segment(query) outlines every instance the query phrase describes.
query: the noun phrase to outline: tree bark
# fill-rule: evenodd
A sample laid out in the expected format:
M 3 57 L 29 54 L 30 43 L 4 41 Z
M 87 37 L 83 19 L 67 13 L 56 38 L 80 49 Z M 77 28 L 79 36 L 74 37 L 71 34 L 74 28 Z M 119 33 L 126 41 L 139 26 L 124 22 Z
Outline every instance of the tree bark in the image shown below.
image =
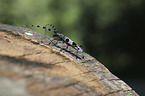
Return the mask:
M 18 27 L 2 24 L 0 24 L 0 92 L 1 96 L 70 96 L 109 96 L 138 96 L 138 94 L 123 81 L 114 75 L 102 64 L 93 57 L 86 53 L 84 53 L 85 59 L 76 59 L 76 56 L 82 57 L 81 53 L 77 54 L 75 49 L 69 47 L 67 50 L 65 47 L 68 45 L 64 45 L 62 52 L 59 52 L 62 43 L 60 42 L 57 44 L 53 43 L 49 44 L 53 38 L 44 35 L 30 30 L 21 28 L 22 29 L 17 30 Z

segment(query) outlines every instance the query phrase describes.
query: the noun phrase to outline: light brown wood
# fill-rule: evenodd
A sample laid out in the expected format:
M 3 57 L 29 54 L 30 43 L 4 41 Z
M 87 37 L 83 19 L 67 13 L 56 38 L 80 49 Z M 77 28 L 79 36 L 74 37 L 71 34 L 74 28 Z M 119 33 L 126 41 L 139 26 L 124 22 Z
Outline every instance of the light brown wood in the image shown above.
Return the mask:
M 89 55 L 85 53 L 85 60 L 81 60 L 77 61 L 74 56 L 64 51 L 59 53 L 59 48 L 54 46 L 49 45 L 45 44 L 49 42 L 47 38 L 53 39 L 52 38 L 33 31 L 26 31 L 23 29 L 20 31 L 16 31 L 17 27 L 12 26 L 3 24 L 0 24 L 0 86 L 0 90 L 0 94 L 7 96 L 11 95 L 12 96 L 70 96 L 126 96 L 138 96 L 138 94 L 124 82 L 117 77 L 112 74 L 105 66 Z M 31 33 L 33 35 L 24 34 L 27 32 Z M 15 89 L 15 92 L 11 91 Z

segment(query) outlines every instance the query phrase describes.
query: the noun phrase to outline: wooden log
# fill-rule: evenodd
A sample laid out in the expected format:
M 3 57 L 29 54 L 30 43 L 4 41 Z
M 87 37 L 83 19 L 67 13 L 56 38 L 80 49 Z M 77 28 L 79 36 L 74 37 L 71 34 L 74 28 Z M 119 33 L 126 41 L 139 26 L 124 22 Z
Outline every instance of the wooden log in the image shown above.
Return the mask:
M 44 35 L 27 29 L 21 29 L 17 31 L 16 30 L 18 27 L 2 24 L 0 24 L 0 92 L 1 96 L 139 96 L 133 89 L 129 87 L 126 83 L 115 76 L 102 64 L 93 57 L 86 53 L 85 54 L 85 59 L 76 60 L 74 52 L 68 52 L 64 49 L 63 52 L 59 52 L 60 48 L 53 44 L 47 45 L 53 38 Z M 69 50 L 75 50 L 70 48 Z

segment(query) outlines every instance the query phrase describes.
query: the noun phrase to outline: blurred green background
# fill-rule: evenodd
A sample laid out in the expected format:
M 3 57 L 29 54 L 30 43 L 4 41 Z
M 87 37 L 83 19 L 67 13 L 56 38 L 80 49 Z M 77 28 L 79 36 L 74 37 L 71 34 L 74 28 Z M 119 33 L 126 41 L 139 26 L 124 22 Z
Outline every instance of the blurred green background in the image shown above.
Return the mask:
M 144 89 L 145 91 L 145 55 L 145 45 L 144 47 L 145 41 L 144 39 L 145 35 L 145 0 L 0 0 L 0 23 L 18 26 L 27 25 L 31 24 L 45 26 L 45 24 L 52 24 L 58 29 L 60 33 L 62 33 L 70 38 L 78 44 L 83 45 L 83 50 L 93 56 L 107 67 L 114 74 L 123 80 L 127 83 L 141 95 L 145 94 Z

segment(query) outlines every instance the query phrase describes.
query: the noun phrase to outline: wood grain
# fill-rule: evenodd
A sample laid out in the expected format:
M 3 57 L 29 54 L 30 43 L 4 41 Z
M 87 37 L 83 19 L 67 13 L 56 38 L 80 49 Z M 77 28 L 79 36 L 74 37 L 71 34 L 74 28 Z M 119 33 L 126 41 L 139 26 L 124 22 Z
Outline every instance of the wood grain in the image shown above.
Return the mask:
M 0 90 L 3 89 L 0 92 L 3 96 L 60 96 L 138 96 L 138 94 L 124 82 L 117 77 L 112 74 L 107 68 L 93 57 L 86 53 L 85 54 L 85 59 L 77 61 L 75 57 L 75 51 L 73 54 L 74 49 L 69 49 L 73 51 L 70 53 L 65 50 L 63 52 L 59 52 L 61 43 L 57 47 L 52 44 L 48 45 L 48 44 L 53 38 L 44 35 L 33 31 L 28 31 L 28 29 L 23 29 L 16 31 L 17 27 L 3 24 L 0 24 Z M 33 35 L 24 34 L 28 32 Z M 78 55 L 81 56 L 81 54 Z

